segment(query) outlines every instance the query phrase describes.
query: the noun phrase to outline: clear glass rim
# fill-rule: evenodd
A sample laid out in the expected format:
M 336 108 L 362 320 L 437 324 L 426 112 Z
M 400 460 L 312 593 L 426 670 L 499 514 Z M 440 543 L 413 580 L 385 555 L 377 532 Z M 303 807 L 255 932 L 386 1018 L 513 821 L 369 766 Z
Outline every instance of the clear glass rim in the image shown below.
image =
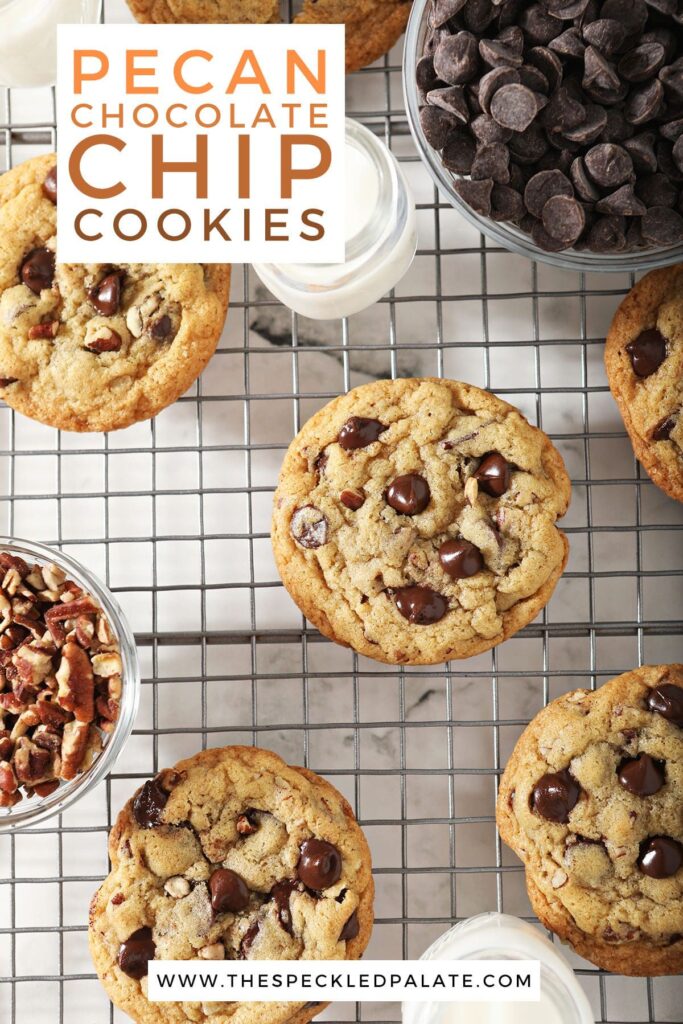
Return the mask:
M 414 0 L 406 31 L 402 71 L 405 106 L 410 130 L 420 157 L 440 192 L 464 218 L 486 236 L 508 250 L 560 268 L 577 272 L 596 272 L 621 273 L 645 271 L 677 263 L 683 259 L 683 243 L 668 247 L 620 254 L 597 254 L 567 250 L 557 253 L 548 252 L 536 246 L 530 237 L 504 222 L 497 222 L 479 215 L 470 208 L 453 189 L 452 182 L 457 177 L 444 168 L 438 153 L 426 141 L 419 120 L 419 98 L 415 72 L 417 62 L 422 54 L 422 42 L 427 27 L 426 18 L 429 0 Z
M 107 587 L 88 569 L 75 559 L 56 548 L 23 539 L 0 536 L 0 550 L 28 557 L 40 563 L 54 562 L 79 584 L 92 593 L 101 605 L 108 617 L 119 643 L 123 667 L 122 678 L 122 693 L 118 720 L 101 753 L 87 771 L 30 807 L 22 809 L 23 800 L 13 808 L 0 810 L 0 833 L 18 830 L 38 823 L 63 811 L 95 787 L 111 770 L 131 733 L 139 704 L 141 684 L 137 650 L 133 634 L 120 606 Z

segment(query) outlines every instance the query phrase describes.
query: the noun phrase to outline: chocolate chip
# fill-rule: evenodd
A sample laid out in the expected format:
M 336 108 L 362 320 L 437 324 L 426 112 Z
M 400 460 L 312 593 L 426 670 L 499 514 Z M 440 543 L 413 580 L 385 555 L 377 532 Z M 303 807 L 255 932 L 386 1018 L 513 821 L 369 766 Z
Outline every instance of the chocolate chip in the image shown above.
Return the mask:
M 491 100 L 496 91 L 504 85 L 519 83 L 519 74 L 515 69 L 507 67 L 496 68 L 486 74 L 480 79 L 478 91 L 478 101 L 485 113 L 489 113 Z
M 583 232 L 585 225 L 585 214 L 580 202 L 574 198 L 563 196 L 553 196 L 544 205 L 542 217 L 543 227 L 550 236 L 566 245 L 572 245 Z
M 53 203 L 56 204 L 57 200 L 57 168 L 55 164 L 48 172 L 44 180 L 42 187 L 43 194 Z
M 516 68 L 522 65 L 523 59 L 520 53 L 499 40 L 482 39 L 479 43 L 479 52 L 481 57 L 484 62 L 494 68 L 501 68 L 505 67 Z
M 660 684 L 649 693 L 646 703 L 649 710 L 660 715 L 683 729 L 683 688 L 671 683 L 660 683 Z
M 676 418 L 674 415 L 670 415 L 659 421 L 659 422 L 653 429 L 651 433 L 652 440 L 657 441 L 664 441 L 669 439 L 676 422 Z
M 491 195 L 491 217 L 497 221 L 508 221 L 519 223 L 524 214 L 525 210 L 522 195 L 513 188 L 506 185 L 494 184 Z
M 155 958 L 156 949 L 150 927 L 143 927 L 134 932 L 131 936 L 120 945 L 118 956 L 118 966 L 128 976 L 136 980 L 140 980 L 148 974 L 148 962 Z
M 297 867 L 298 878 L 310 889 L 318 891 L 328 888 L 336 883 L 341 876 L 342 866 L 342 859 L 337 847 L 330 843 L 313 837 L 303 842 L 300 848 L 300 856 Z
M 617 66 L 621 77 L 633 83 L 637 83 L 646 81 L 656 74 L 665 63 L 666 56 L 664 47 L 660 43 L 654 42 L 639 44 L 622 57 Z
M 158 776 L 146 782 L 133 800 L 133 814 L 138 824 L 145 829 L 151 828 L 161 823 L 161 814 L 169 798 L 169 793 L 161 786 L 161 780 Z
M 439 27 L 445 24 L 457 15 L 461 9 L 465 6 L 467 0 L 435 0 L 430 10 L 430 24 L 434 27 Z
M 662 762 L 654 759 L 646 752 L 635 758 L 624 760 L 618 768 L 618 778 L 621 786 L 629 792 L 637 796 L 644 797 L 653 795 L 659 791 L 665 783 L 665 770 Z
M 573 189 L 571 183 L 565 174 L 558 170 L 548 170 L 539 172 L 531 177 L 526 186 L 524 194 L 524 201 L 529 212 L 540 220 L 542 216 L 545 205 L 550 198 L 556 195 L 573 196 Z
M 575 157 L 570 168 L 570 176 L 576 192 L 580 198 L 586 202 L 596 202 L 600 197 L 600 193 L 595 185 L 589 178 L 586 172 L 583 157 Z
M 532 807 L 541 817 L 554 822 L 564 824 L 568 822 L 570 813 L 577 804 L 580 794 L 580 787 L 567 768 L 559 772 L 546 774 L 539 780 L 533 790 L 531 799 Z
M 495 92 L 492 98 L 490 107 L 491 115 L 498 124 L 517 132 L 523 132 L 534 120 L 539 110 L 538 95 L 526 86 L 519 84 L 509 84 L 502 87 Z
M 624 141 L 624 147 L 629 153 L 632 159 L 634 170 L 639 174 L 645 174 L 654 173 L 657 168 L 657 161 L 654 149 L 654 134 L 650 132 L 642 133 Z
M 642 178 L 637 182 L 635 190 L 637 195 L 647 207 L 674 207 L 677 199 L 678 191 L 672 183 L 663 173 L 653 173 Z
M 424 56 L 418 63 L 416 69 L 416 79 L 418 87 L 423 93 L 427 93 L 439 84 L 439 80 L 434 70 L 433 56 Z
M 434 69 L 441 80 L 448 84 L 455 85 L 465 83 L 471 80 L 477 72 L 479 64 L 479 56 L 477 39 L 471 32 L 462 31 L 454 35 L 448 36 L 441 40 L 434 53 Z
M 156 341 L 162 341 L 168 338 L 172 331 L 173 327 L 172 320 L 168 315 L 165 314 L 153 322 L 150 328 L 150 336 Z
M 611 215 L 599 217 L 590 228 L 587 239 L 588 248 L 595 253 L 622 251 L 626 246 L 626 238 L 624 232 L 624 223 L 622 218 Z
M 430 500 L 430 491 L 428 483 L 421 475 L 412 473 L 398 476 L 388 487 L 385 496 L 387 503 L 399 513 L 410 516 L 418 514 L 425 510 Z
M 540 70 L 549 84 L 549 88 L 554 90 L 560 86 L 563 75 L 563 67 L 558 55 L 547 47 L 542 46 L 538 46 L 530 49 L 527 53 L 527 62 Z
M 657 116 L 663 106 L 664 98 L 664 90 L 660 81 L 656 79 L 634 91 L 630 94 L 624 110 L 626 120 L 635 125 L 641 125 Z
M 431 625 L 441 620 L 448 610 L 448 602 L 441 594 L 427 587 L 414 585 L 398 588 L 395 593 L 395 602 L 399 613 L 412 624 L 421 625 Z
M 307 549 L 316 549 L 326 544 L 328 536 L 328 521 L 325 515 L 313 505 L 307 505 L 298 509 L 293 513 L 290 524 L 291 535 L 300 546 Z
M 614 95 L 618 96 L 622 87 L 622 83 L 614 66 L 595 47 L 588 45 L 584 54 L 584 69 L 582 81 L 583 88 L 596 99 L 600 99 Z
M 246 931 L 240 943 L 240 958 L 245 959 L 248 957 L 254 942 L 260 930 L 260 921 L 256 920 Z
M 452 172 L 459 174 L 468 174 L 471 169 L 476 150 L 474 142 L 466 132 L 455 129 L 450 134 L 442 153 L 442 159 L 445 167 Z
M 492 180 L 474 181 L 464 179 L 453 182 L 453 187 L 457 194 L 476 212 L 482 215 L 486 216 L 490 215 L 491 209 L 491 194 L 494 182 Z
M 625 346 L 626 351 L 629 355 L 633 370 L 637 377 L 646 378 L 652 375 L 659 368 L 666 358 L 667 350 L 666 340 L 656 327 L 641 332 L 638 337 Z
M 493 497 L 499 497 L 507 491 L 511 480 L 511 466 L 500 453 L 493 452 L 485 454 L 473 476 L 478 481 L 480 490 Z
M 546 129 L 561 134 L 570 129 L 575 128 L 586 120 L 586 108 L 572 96 L 566 88 L 561 87 L 553 94 L 541 115 L 541 120 Z
M 10 377 L 6 377 L 2 376 L 4 377 L 0 377 L 0 388 L 4 388 L 14 383 L 18 382 L 18 378 Z
M 549 146 L 546 136 L 541 127 L 537 123 L 533 123 L 526 131 L 519 133 L 513 133 L 509 142 L 509 147 L 518 164 L 527 165 L 536 164 L 548 150 Z
M 497 143 L 495 142 L 505 143 L 509 141 L 512 135 L 511 131 L 497 124 L 488 114 L 482 113 L 471 122 L 470 129 L 472 133 L 479 142 L 484 144 Z M 470 168 L 474 158 L 474 149 L 469 164 Z
M 600 12 L 602 18 L 611 18 L 622 24 L 629 35 L 642 32 L 648 17 L 647 7 L 644 0 L 605 0 Z
M 448 86 L 430 90 L 426 97 L 428 103 L 441 109 L 454 117 L 453 126 L 459 123 L 466 123 L 470 121 L 470 113 L 462 86 Z
M 585 51 L 585 45 L 582 41 L 577 28 L 573 27 L 564 31 L 549 42 L 548 45 L 551 50 L 563 56 L 582 59 Z
M 480 550 L 472 543 L 464 539 L 458 540 L 454 539 L 444 542 L 439 549 L 439 559 L 442 567 L 447 574 L 455 579 L 462 579 L 473 576 L 484 568 L 484 561 Z
M 89 292 L 90 301 L 98 312 L 105 317 L 112 317 L 119 311 L 121 291 L 121 272 L 113 272 L 108 274 L 95 286 Z
M 585 107 L 586 117 L 582 123 L 573 128 L 566 128 L 562 133 L 562 137 L 569 142 L 587 146 L 601 136 L 605 129 L 607 122 L 607 114 L 603 107 L 588 102 Z
M 424 106 L 419 112 L 420 125 L 428 143 L 435 149 L 442 149 L 446 142 L 450 131 L 457 125 L 457 119 L 451 114 L 437 106 Z
M 366 447 L 377 440 L 388 427 L 376 419 L 352 416 L 342 426 L 338 434 L 337 441 L 344 450 L 354 450 Z
M 628 180 L 633 172 L 633 163 L 627 150 L 620 146 L 610 143 L 604 143 L 592 147 L 586 154 L 584 158 L 585 167 L 591 178 L 599 185 L 605 188 L 615 188 Z
M 646 213 L 646 207 L 635 195 L 633 185 L 629 183 L 622 186 L 596 203 L 596 210 L 601 213 L 625 216 L 641 216 Z
M 585 43 L 594 47 L 606 57 L 610 57 L 617 52 L 625 40 L 627 33 L 625 27 L 618 21 L 608 18 L 602 18 L 583 26 L 582 35 Z
M 350 917 L 348 918 L 343 927 L 339 937 L 339 941 L 348 941 L 357 937 L 360 931 L 359 919 L 357 911 L 354 910 Z
M 464 9 L 464 20 L 467 28 L 474 32 L 483 32 L 495 18 L 497 13 L 495 5 L 489 0 L 469 0 Z
M 510 178 L 509 165 L 509 150 L 501 143 L 481 144 L 477 149 L 471 168 L 471 180 L 485 180 L 490 179 L 497 184 L 507 184 Z
M 645 239 L 655 245 L 662 246 L 668 246 L 676 244 L 683 239 L 683 218 L 677 211 L 661 206 L 655 206 L 648 209 L 642 219 L 642 232 Z
M 295 880 L 285 880 L 274 885 L 270 893 L 270 897 L 274 901 L 279 922 L 284 931 L 291 935 L 293 934 L 292 918 L 290 907 L 290 897 L 293 891 L 299 890 L 299 883 Z
M 31 249 L 22 264 L 20 275 L 23 282 L 32 292 L 39 295 L 42 290 L 51 288 L 54 279 L 55 269 L 55 256 L 53 252 L 45 247 Z
M 365 501 L 365 496 L 362 491 L 360 491 L 353 489 L 344 489 L 340 495 L 340 500 L 343 505 L 352 511 L 356 511 L 362 507 Z
M 659 879 L 669 878 L 676 874 L 683 864 L 683 844 L 669 837 L 663 836 L 658 836 L 648 839 L 641 847 L 639 861 L 639 866 L 642 873 L 652 878 Z
M 249 903 L 249 889 L 241 876 L 231 869 L 222 868 L 214 871 L 211 875 L 209 881 L 209 888 L 211 896 L 211 904 L 215 914 L 228 912 L 237 913 L 246 908 Z
M 540 4 L 533 4 L 520 13 L 519 22 L 529 40 L 536 44 L 544 45 L 548 44 L 562 32 L 562 26 L 556 18 L 550 16 Z

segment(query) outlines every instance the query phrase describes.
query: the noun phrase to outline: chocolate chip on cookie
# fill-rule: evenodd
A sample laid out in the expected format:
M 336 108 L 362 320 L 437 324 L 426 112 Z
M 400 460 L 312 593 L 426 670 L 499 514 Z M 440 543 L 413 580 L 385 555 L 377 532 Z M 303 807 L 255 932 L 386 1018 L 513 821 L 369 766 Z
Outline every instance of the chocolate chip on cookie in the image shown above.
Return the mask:
M 360 509 L 365 502 L 365 495 L 361 490 L 353 489 L 344 489 L 340 495 L 340 501 L 345 507 L 352 511 L 356 511 Z
M 620 766 L 618 772 L 619 781 L 623 788 L 635 795 L 644 797 L 653 795 L 659 791 L 665 783 L 665 769 L 662 762 L 655 760 L 648 753 L 644 753 L 635 758 L 625 760 Z
M 31 291 L 39 295 L 44 289 L 52 288 L 55 272 L 55 253 L 44 247 L 39 247 L 30 251 L 22 263 L 20 275 L 23 282 Z
M 380 435 L 387 429 L 386 425 L 375 419 L 356 416 L 352 416 L 344 423 L 339 431 L 337 439 L 341 447 L 346 450 L 355 450 L 366 447 L 379 439 Z
M 328 888 L 336 883 L 341 876 L 342 866 L 342 860 L 338 849 L 332 844 L 323 840 L 313 838 L 305 841 L 300 847 L 300 856 L 297 866 L 297 876 L 308 888 L 316 891 Z
M 137 981 L 148 975 L 148 961 L 155 959 L 156 948 L 152 936 L 152 930 L 148 927 L 143 927 L 134 932 L 130 937 L 121 944 L 118 956 L 118 965 L 125 974 Z
M 328 532 L 328 521 L 325 515 L 317 508 L 311 505 L 307 505 L 294 511 L 291 522 L 291 534 L 301 547 L 309 549 L 319 548 L 327 542 Z
M 667 350 L 666 341 L 658 329 L 649 329 L 644 331 L 635 339 L 626 345 L 626 350 L 629 354 L 634 373 L 641 378 L 647 378 L 657 371 L 666 358 Z
M 647 705 L 650 710 L 662 716 L 666 719 L 683 728 L 683 688 L 674 684 L 664 682 L 650 692 L 647 699 Z
M 499 497 L 506 492 L 509 487 L 511 479 L 511 466 L 499 452 L 492 452 L 484 456 L 473 476 L 478 482 L 481 490 L 493 497 Z
M 388 487 L 386 493 L 386 502 L 398 512 L 404 515 L 413 516 L 425 510 L 429 503 L 431 494 L 428 483 L 420 474 L 410 473 L 396 477 Z
M 447 574 L 455 579 L 463 579 L 473 576 L 484 568 L 484 561 L 480 550 L 472 543 L 463 539 L 458 540 L 448 540 L 439 547 L 439 559 L 442 567 Z
M 104 276 L 98 283 L 90 289 L 89 298 L 96 310 L 103 316 L 112 317 L 119 311 L 121 298 L 122 282 L 122 275 L 120 271 L 113 271 Z
M 669 878 L 676 874 L 683 865 L 683 844 L 669 837 L 663 836 L 659 836 L 648 839 L 643 845 L 639 862 L 640 870 L 651 878 L 660 879 Z
M 420 586 L 408 586 L 397 589 L 395 597 L 396 606 L 403 617 L 413 624 L 425 626 L 434 624 L 442 619 L 448 610 L 448 602 L 444 596 L 428 587 Z
M 56 204 L 57 200 L 57 168 L 55 164 L 48 172 L 43 182 L 42 189 L 43 193 L 52 203 Z
M 245 882 L 235 871 L 225 868 L 219 868 L 212 873 L 209 880 L 209 888 L 211 896 L 211 906 L 216 913 L 223 913 L 228 912 L 237 913 L 248 906 L 250 897 L 248 888 Z
M 292 919 L 290 905 L 290 899 L 292 892 L 298 891 L 301 884 L 294 880 L 286 880 L 275 884 L 271 890 L 270 895 L 276 905 L 278 920 L 283 929 L 289 934 L 293 935 Z
M 565 824 L 569 821 L 569 816 L 579 800 L 580 788 L 568 769 L 564 769 L 559 772 L 548 773 L 540 779 L 533 790 L 532 799 L 533 809 L 545 819 L 555 822 Z
M 357 911 L 354 911 L 346 922 L 339 936 L 339 941 L 348 941 L 357 937 L 360 931 L 360 926 Z

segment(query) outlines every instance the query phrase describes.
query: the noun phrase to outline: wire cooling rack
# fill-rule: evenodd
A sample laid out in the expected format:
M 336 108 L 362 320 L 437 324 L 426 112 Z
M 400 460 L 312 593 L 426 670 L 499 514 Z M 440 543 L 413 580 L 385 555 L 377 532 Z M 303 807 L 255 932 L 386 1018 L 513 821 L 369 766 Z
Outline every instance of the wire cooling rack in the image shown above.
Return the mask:
M 136 632 L 143 666 L 143 704 L 131 739 L 109 780 L 57 820 L 0 841 L 0 1024 L 103 1024 L 125 1020 L 106 1001 L 87 953 L 86 927 L 89 898 L 107 870 L 106 837 L 118 808 L 147 775 L 205 746 L 234 742 L 257 743 L 329 777 L 352 801 L 372 847 L 377 887 L 376 922 L 369 957 L 415 957 L 456 919 L 495 908 L 531 918 L 520 865 L 498 840 L 493 816 L 497 778 L 523 726 L 549 700 L 578 685 L 594 686 L 639 663 L 680 660 L 683 557 L 681 508 L 655 488 L 635 462 L 601 368 L 604 331 L 631 278 L 561 273 L 493 248 L 437 197 L 412 145 L 402 105 L 399 46 L 379 65 L 349 78 L 347 111 L 373 128 L 401 159 L 418 201 L 420 249 L 411 272 L 388 298 L 348 321 L 319 324 L 291 314 L 266 293 L 248 267 L 235 267 L 230 314 L 218 351 L 195 389 L 155 420 L 108 436 L 58 433 L 0 408 L 1 530 L 58 545 L 99 573 L 119 597 Z M 268 538 L 270 503 L 282 454 L 290 438 L 310 414 L 338 392 L 373 378 L 426 374 L 463 378 L 505 396 L 548 432 L 561 451 L 573 480 L 573 501 L 564 525 L 571 542 L 571 563 L 540 619 L 493 652 L 459 663 L 423 669 L 383 667 L 322 640 L 303 620 L 277 580 Z M 683 982 L 680 977 L 649 982 L 606 975 L 570 953 L 600 1022 L 683 1021 Z M 1 139 L 6 167 L 55 145 L 54 97 L 46 90 L 2 95 Z M 388 1003 L 332 1006 L 322 1020 L 399 1022 L 400 1008 Z M 108 20 L 129 20 L 122 0 L 107 0 Z

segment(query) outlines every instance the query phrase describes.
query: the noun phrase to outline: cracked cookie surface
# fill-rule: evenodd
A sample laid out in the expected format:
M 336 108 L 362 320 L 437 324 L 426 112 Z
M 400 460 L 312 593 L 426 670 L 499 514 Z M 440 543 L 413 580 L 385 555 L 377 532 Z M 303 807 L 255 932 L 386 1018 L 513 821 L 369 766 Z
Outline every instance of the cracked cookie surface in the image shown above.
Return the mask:
M 651 272 L 638 282 L 622 302 L 614 317 L 606 340 L 605 363 L 611 391 L 618 405 L 636 456 L 655 484 L 676 500 L 683 501 L 683 264 Z
M 426 378 L 372 382 L 332 401 L 309 420 L 291 444 L 284 461 L 274 501 L 272 537 L 276 562 L 285 586 L 306 616 L 323 634 L 370 657 L 389 663 L 429 664 L 471 656 L 493 647 L 531 621 L 549 598 L 566 562 L 568 545 L 555 523 L 569 505 L 570 485 L 561 457 L 544 433 L 530 425 L 516 409 L 488 392 L 454 381 Z
M 0 396 L 16 410 L 49 425 L 72 431 L 110 431 L 153 416 L 177 399 L 191 386 L 214 352 L 224 322 L 228 300 L 230 268 L 224 265 L 161 264 L 84 265 L 55 263 L 57 186 L 54 171 L 56 156 L 52 154 L 30 160 L 0 177 Z
M 543 924 L 572 945 L 577 952 L 604 969 L 627 975 L 648 976 L 680 973 L 683 964 L 683 665 L 645 666 L 615 678 L 596 691 L 577 690 L 554 701 L 535 717 L 518 741 L 501 781 L 496 818 L 502 838 L 525 863 L 527 887 L 532 905 Z
M 373 880 L 368 846 L 347 802 L 328 782 L 305 769 L 288 766 L 275 753 L 251 747 L 226 747 L 201 752 L 150 780 L 124 807 L 108 840 L 112 869 L 91 904 L 89 942 L 96 969 L 112 1001 L 140 1024 L 182 1024 L 209 1020 L 214 1024 L 305 1024 L 323 1008 L 321 1004 L 281 1003 L 150 1003 L 145 996 L 148 959 L 358 959 L 366 947 L 372 927 Z

